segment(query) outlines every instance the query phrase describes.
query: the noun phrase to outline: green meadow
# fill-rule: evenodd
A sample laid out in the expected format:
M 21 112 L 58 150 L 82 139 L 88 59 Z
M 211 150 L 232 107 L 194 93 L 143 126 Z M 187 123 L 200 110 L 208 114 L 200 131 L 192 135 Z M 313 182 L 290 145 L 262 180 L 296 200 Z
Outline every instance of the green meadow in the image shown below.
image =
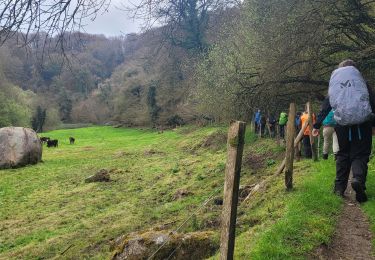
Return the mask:
M 226 127 L 211 127 L 199 128 L 191 126 L 159 133 L 152 130 L 103 127 L 58 130 L 41 135 L 59 139 L 59 148 L 44 148 L 43 163 L 23 168 L 0 171 L 0 259 L 109 259 L 114 251 L 113 245 L 116 238 L 134 232 L 142 232 L 151 229 L 175 230 L 194 212 L 198 212 L 181 228 L 180 232 L 211 230 L 217 235 L 212 239 L 217 243 L 220 232 L 220 222 L 221 206 L 210 201 L 202 210 L 196 211 L 211 194 L 217 199 L 222 196 L 226 154 Z M 334 176 L 334 163 L 332 159 L 316 163 L 304 160 L 295 164 L 294 188 L 292 192 L 285 192 L 282 175 L 272 177 L 283 155 L 283 148 L 271 139 L 258 139 L 248 130 L 246 140 L 241 177 L 241 187 L 252 186 L 267 178 L 267 186 L 244 203 L 240 198 L 237 223 L 236 259 L 304 259 L 320 244 L 329 242 L 334 231 L 336 220 L 342 205 L 342 200 L 331 193 Z M 85 183 L 84 179 L 101 169 L 107 169 L 111 176 L 111 182 Z M 76 144 L 70 146 L 68 136 L 76 137 Z M 180 190 L 188 191 L 187 196 L 178 196 Z M 371 211 L 373 202 L 371 198 L 367 206 Z M 369 184 L 375 179 L 371 176 Z M 369 187 L 369 194 L 374 194 Z
M 121 235 L 162 225 L 172 228 L 186 218 L 191 211 L 206 199 L 208 195 L 222 185 L 225 165 L 225 141 L 213 147 L 205 142 L 208 136 L 218 132 L 223 135 L 223 128 L 204 128 L 199 130 L 186 128 L 180 131 L 166 131 L 160 135 L 157 131 L 133 129 L 118 129 L 110 127 L 92 127 L 83 129 L 61 130 L 41 134 L 59 140 L 59 148 L 43 148 L 43 163 L 23 168 L 0 171 L 0 259 L 44 259 L 59 256 L 68 248 L 62 257 L 69 258 L 83 257 L 98 259 L 108 258 L 111 254 L 111 241 Z M 84 183 L 85 178 L 101 169 L 106 169 L 110 171 L 112 181 L 101 183 Z M 217 217 L 220 212 L 219 208 L 202 214 L 198 222 L 183 228 L 185 232 L 200 228 L 201 223 Z M 174 194 L 181 189 L 188 190 L 192 195 L 185 198 L 175 199 Z M 70 146 L 68 136 L 76 137 L 76 144 Z

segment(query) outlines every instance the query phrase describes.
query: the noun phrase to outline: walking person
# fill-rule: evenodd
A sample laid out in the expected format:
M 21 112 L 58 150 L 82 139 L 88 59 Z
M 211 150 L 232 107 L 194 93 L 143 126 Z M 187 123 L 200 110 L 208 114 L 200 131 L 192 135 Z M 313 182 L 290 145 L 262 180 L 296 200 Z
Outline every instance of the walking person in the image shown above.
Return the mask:
M 274 114 L 270 114 L 269 118 L 268 116 L 268 121 L 270 132 L 270 137 L 272 138 L 276 136 L 276 124 L 277 122 L 275 117 Z
M 258 133 L 260 125 L 261 116 L 261 112 L 260 109 L 258 109 L 255 114 L 254 117 L 254 127 L 255 133 Z
M 361 74 L 352 60 L 345 60 L 339 64 L 339 68 L 332 72 L 329 87 L 329 95 L 323 102 L 321 111 L 319 114 L 317 122 L 314 126 L 313 135 L 317 135 L 324 119 L 333 108 L 334 112 L 334 118 L 337 124 L 335 129 L 339 146 L 339 150 L 336 155 L 336 176 L 334 188 L 334 192 L 342 197 L 347 187 L 350 171 L 352 171 L 353 177 L 351 183 L 353 189 L 356 193 L 356 200 L 361 203 L 367 201 L 367 195 L 365 191 L 365 187 L 368 168 L 369 157 L 371 153 L 372 143 L 372 130 L 374 102 L 373 94 L 371 90 L 367 85 Z
M 298 134 L 301 128 L 301 117 L 302 113 L 301 112 L 297 112 L 295 118 L 295 125 L 296 133 Z
M 336 122 L 334 119 L 334 114 L 333 110 L 331 110 L 326 117 L 322 123 L 323 125 L 323 136 L 324 140 L 323 151 L 323 159 L 326 160 L 328 159 L 330 148 L 331 143 L 332 143 L 332 147 L 333 153 L 336 157 L 336 155 L 339 149 L 338 146 L 337 136 L 335 130 Z
M 280 138 L 284 139 L 285 137 L 285 125 L 287 124 L 288 118 L 288 117 L 287 113 L 283 112 L 280 113 L 279 122 Z
M 303 134 L 303 142 L 304 154 L 305 158 L 312 158 L 312 149 L 310 139 L 310 131 L 312 131 L 311 127 L 309 125 L 305 130 Z M 301 116 L 300 122 L 301 122 L 300 128 L 301 128 L 308 122 L 309 116 L 309 115 L 306 108 L 302 115 Z M 312 119 L 313 125 L 315 122 L 315 114 L 312 115 Z

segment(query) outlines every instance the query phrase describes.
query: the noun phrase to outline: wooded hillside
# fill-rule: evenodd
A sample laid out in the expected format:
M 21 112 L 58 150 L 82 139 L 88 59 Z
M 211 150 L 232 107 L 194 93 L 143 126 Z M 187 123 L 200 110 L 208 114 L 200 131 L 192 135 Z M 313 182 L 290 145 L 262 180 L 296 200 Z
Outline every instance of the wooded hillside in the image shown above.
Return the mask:
M 49 38 L 42 34 L 35 38 L 25 47 L 20 46 L 16 36 L 6 41 L 0 50 L 0 61 L 2 94 L 8 98 L 3 99 L 1 109 L 5 111 L 0 126 L 29 124 L 33 115 L 46 123 L 45 127 L 51 128 L 61 123 L 103 123 L 153 126 L 182 124 L 186 122 L 211 120 L 222 121 L 234 118 L 249 120 L 255 108 L 274 113 L 286 108 L 287 104 L 292 101 L 302 104 L 309 99 L 313 101 L 322 98 L 326 93 L 330 73 L 341 60 L 348 58 L 355 60 L 371 86 L 375 83 L 375 78 L 371 72 L 374 66 L 375 22 L 373 1 L 348 0 L 334 1 L 303 1 L 249 0 L 242 3 L 223 4 L 219 0 L 216 7 L 197 5 L 198 1 L 188 0 L 184 9 L 173 5 L 173 13 L 162 13 L 165 21 L 161 27 L 150 29 L 143 33 L 108 39 L 103 36 L 73 33 L 61 42 L 61 37 Z M 38 106 L 40 111 L 45 113 L 45 118 L 36 114 Z M 152 14 L 155 19 L 162 14 Z

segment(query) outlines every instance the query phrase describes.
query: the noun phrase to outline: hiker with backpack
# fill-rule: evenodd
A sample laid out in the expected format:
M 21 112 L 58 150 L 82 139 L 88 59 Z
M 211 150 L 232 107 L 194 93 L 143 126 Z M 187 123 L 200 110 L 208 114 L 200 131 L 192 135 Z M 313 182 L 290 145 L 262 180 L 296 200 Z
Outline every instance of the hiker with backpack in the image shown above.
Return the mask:
M 356 200 L 361 203 L 367 201 L 367 196 L 365 191 L 365 187 L 369 158 L 372 146 L 372 130 L 374 101 L 372 91 L 367 85 L 361 74 L 352 60 L 345 60 L 339 64 L 339 68 L 333 71 L 329 84 L 329 91 L 328 96 L 323 102 L 321 111 L 319 114 L 317 122 L 314 126 L 313 135 L 318 135 L 323 121 L 332 109 L 336 123 L 335 129 L 339 146 L 339 150 L 336 155 L 336 176 L 334 188 L 334 192 L 339 196 L 343 196 L 347 187 L 350 171 L 352 171 L 353 177 L 351 183 L 353 189 L 356 193 Z
M 302 139 L 304 150 L 304 154 L 305 158 L 312 158 L 312 149 L 310 139 L 310 131 L 312 131 L 311 127 L 309 125 L 305 130 L 303 134 L 303 141 Z M 309 115 L 307 111 L 307 106 L 305 110 L 303 113 L 300 118 L 300 126 L 301 130 L 302 128 L 308 120 L 309 119 Z M 312 123 L 314 124 L 316 120 L 315 115 L 314 113 L 312 116 Z
M 283 112 L 280 113 L 279 122 L 280 138 L 284 139 L 285 137 L 285 127 L 287 123 L 288 119 L 288 117 L 287 113 Z
M 330 145 L 332 142 L 332 147 L 335 157 L 339 149 L 338 146 L 337 136 L 335 130 L 336 122 L 334 119 L 334 112 L 335 111 L 331 110 L 326 117 L 322 123 L 323 127 L 323 137 L 324 141 L 323 148 L 323 159 L 327 161 L 330 149 Z
M 255 133 L 258 133 L 260 127 L 261 115 L 260 109 L 257 109 L 256 113 L 254 115 L 254 127 Z
M 297 112 L 295 118 L 295 125 L 296 133 L 298 134 L 301 128 L 301 117 L 302 113 L 301 112 Z
M 270 114 L 270 116 L 268 118 L 268 123 L 270 131 L 270 137 L 275 137 L 276 127 L 277 120 L 276 119 L 274 115 L 275 114 Z

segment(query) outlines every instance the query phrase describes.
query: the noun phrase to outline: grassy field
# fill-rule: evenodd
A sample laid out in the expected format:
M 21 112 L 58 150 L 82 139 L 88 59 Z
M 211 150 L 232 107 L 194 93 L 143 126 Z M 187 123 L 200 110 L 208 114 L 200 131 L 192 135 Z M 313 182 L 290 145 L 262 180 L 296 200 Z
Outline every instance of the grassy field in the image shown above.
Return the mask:
M 375 234 L 375 159 L 371 157 L 369 164 L 368 175 L 367 177 L 366 190 L 368 197 L 369 201 L 365 203 L 361 206 L 368 217 L 370 221 L 373 234 Z M 375 142 L 373 139 L 373 145 L 372 150 L 374 154 L 375 148 Z M 373 236 L 373 248 L 375 248 L 375 236 Z
M 164 225 L 172 228 L 178 224 L 214 190 L 222 185 L 225 165 L 225 137 L 222 128 L 204 128 L 200 129 L 186 128 L 180 131 L 165 131 L 162 135 L 154 131 L 131 129 L 116 129 L 109 127 L 93 127 L 84 129 L 58 130 L 44 135 L 61 140 L 58 148 L 44 148 L 43 163 L 19 169 L 6 170 L 0 171 L 0 259 L 42 259 L 54 257 L 71 247 L 64 255 L 65 258 L 84 257 L 98 259 L 108 258 L 111 253 L 110 241 L 125 233 L 149 228 L 158 225 Z M 110 170 L 113 181 L 106 183 L 84 183 L 84 179 L 103 168 Z M 216 219 L 220 212 L 220 208 L 201 213 L 199 221 L 187 226 L 184 231 L 192 231 L 211 219 Z M 186 189 L 194 194 L 178 200 L 173 198 L 178 189 Z M 68 145 L 68 136 L 75 136 L 76 145 Z
M 282 177 L 270 184 L 266 193 L 259 196 L 253 200 L 261 199 L 263 206 L 253 207 L 253 211 L 249 215 L 253 218 L 263 219 L 262 223 L 255 226 L 240 234 L 237 239 L 236 257 L 239 259 L 308 259 L 309 254 L 322 243 L 328 244 L 333 234 L 336 222 L 342 206 L 342 199 L 333 194 L 332 190 L 335 173 L 334 162 L 332 159 L 328 161 L 313 162 L 308 160 L 295 163 L 294 182 L 294 190 L 290 192 L 285 191 Z
M 150 130 L 130 129 L 117 129 L 109 127 L 91 127 L 81 129 L 59 130 L 44 134 L 60 140 L 59 148 L 44 149 L 43 163 L 25 168 L 0 171 L 0 259 L 48 259 L 52 258 L 67 259 L 108 259 L 112 253 L 111 242 L 121 235 L 156 227 L 173 230 L 213 192 L 217 190 L 217 196 L 221 196 L 225 165 L 225 133 L 227 129 L 223 127 L 211 127 L 203 128 L 185 127 L 175 131 L 165 131 L 162 135 Z M 295 259 L 302 258 L 315 247 L 328 240 L 333 231 L 335 220 L 341 206 L 341 200 L 332 194 L 331 190 L 334 173 L 332 161 L 314 164 L 308 160 L 296 163 L 295 188 L 291 193 L 284 190 L 282 175 L 267 184 L 267 189 L 250 200 L 239 205 L 236 250 L 236 259 Z M 274 172 L 283 149 L 272 140 L 266 139 L 258 140 L 248 131 L 246 138 L 241 185 L 254 185 Z M 219 219 L 222 207 L 209 203 L 207 207 L 185 225 L 182 231 L 213 230 L 219 235 Z M 110 170 L 112 181 L 105 183 L 85 183 L 84 179 L 103 168 Z M 190 191 L 191 195 L 178 199 L 174 196 L 181 188 Z M 76 145 L 68 145 L 68 136 L 76 137 Z

